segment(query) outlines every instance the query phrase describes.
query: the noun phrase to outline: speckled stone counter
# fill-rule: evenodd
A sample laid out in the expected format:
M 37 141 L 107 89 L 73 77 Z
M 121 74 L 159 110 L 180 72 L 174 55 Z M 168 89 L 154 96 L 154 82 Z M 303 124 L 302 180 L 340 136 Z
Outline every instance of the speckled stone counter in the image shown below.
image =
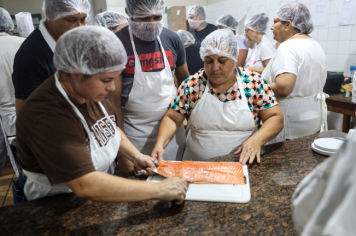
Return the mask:
M 246 204 L 219 203 L 186 201 L 179 206 L 157 201 L 147 201 L 135 203 L 112 204 L 96 203 L 79 198 L 71 194 L 60 195 L 6 207 L 0 208 L 0 235 L 204 235 L 296 235 L 291 217 L 291 196 L 296 187 L 305 176 L 326 158 L 313 152 L 310 145 L 316 138 L 325 137 L 345 137 L 346 134 L 336 131 L 327 132 L 268 146 L 265 153 L 261 158 L 261 164 L 253 164 L 249 166 L 249 171 L 251 190 L 251 201 Z M 232 154 L 211 159 L 213 161 L 222 161 L 226 162 L 239 161 Z

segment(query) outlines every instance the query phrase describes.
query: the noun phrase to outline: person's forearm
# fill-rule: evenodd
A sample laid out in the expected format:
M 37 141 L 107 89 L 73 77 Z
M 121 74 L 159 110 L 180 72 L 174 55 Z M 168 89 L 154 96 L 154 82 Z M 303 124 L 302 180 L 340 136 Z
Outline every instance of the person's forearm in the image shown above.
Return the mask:
M 263 67 L 264 68 L 250 67 L 248 69 L 256 72 L 260 74 L 262 74 L 265 68 Z
M 120 132 L 122 138 L 122 142 L 120 144 L 119 153 L 118 151 L 119 156 L 123 156 L 127 158 L 134 163 L 136 162 L 136 158 L 140 155 L 141 155 L 140 151 L 134 146 L 126 136 L 122 130 L 118 128 L 118 129 Z
M 280 133 L 283 128 L 284 124 L 283 123 L 283 117 L 279 116 L 272 116 L 265 121 L 261 127 L 255 134 L 250 137 L 255 140 L 257 141 L 255 142 L 259 142 L 259 145 L 262 146 L 274 138 Z
M 180 125 L 175 123 L 171 118 L 165 115 L 163 118 L 159 127 L 158 133 L 156 141 L 156 145 L 160 145 L 164 148 L 167 146 L 173 137 L 175 133 L 181 124 Z
M 270 85 L 269 83 L 270 87 L 274 93 L 277 99 L 282 99 L 287 97 L 286 95 L 285 97 L 285 92 L 279 87 L 278 86 L 276 83 L 270 83 Z
M 80 187 L 76 186 L 77 191 L 73 192 L 78 196 L 89 200 L 101 202 L 133 202 L 146 200 L 151 199 L 158 199 L 160 191 L 159 189 L 159 185 L 155 183 L 145 181 L 131 180 L 111 175 L 101 172 L 96 171 L 88 174 L 82 177 L 83 179 L 80 183 Z M 71 187 L 70 181 L 67 186 Z

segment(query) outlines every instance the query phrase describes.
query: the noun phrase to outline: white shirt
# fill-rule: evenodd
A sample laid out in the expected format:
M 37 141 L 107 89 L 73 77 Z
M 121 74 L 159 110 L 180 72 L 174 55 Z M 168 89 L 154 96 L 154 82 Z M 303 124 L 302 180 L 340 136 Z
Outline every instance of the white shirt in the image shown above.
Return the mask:
M 14 36 L 7 35 L 5 36 L 0 36 L 0 109 L 1 109 L 0 113 L 5 114 L 6 111 L 6 116 L 10 116 L 9 111 L 15 111 L 15 100 L 14 87 L 12 82 L 12 78 L 13 66 L 15 55 L 23 42 L 24 42 L 25 38 L 18 37 Z M 10 131 L 10 127 L 7 127 L 9 124 L 7 117 L 3 117 L 4 127 L 8 135 L 14 135 L 14 127 Z
M 268 66 L 270 66 L 271 73 L 270 77 L 272 81 L 279 75 L 283 73 L 290 73 L 297 76 L 295 87 L 289 97 L 300 97 L 311 96 L 323 90 L 327 78 L 326 63 L 326 56 L 321 46 L 314 39 L 310 38 L 311 39 L 293 39 L 283 42 L 279 47 L 274 58 L 270 62 Z
M 251 55 L 251 56 L 246 65 L 249 66 L 251 66 L 259 68 L 264 68 L 263 61 L 267 60 L 272 58 L 276 49 L 272 42 L 268 39 L 266 35 L 263 35 L 261 42 L 255 46 Z

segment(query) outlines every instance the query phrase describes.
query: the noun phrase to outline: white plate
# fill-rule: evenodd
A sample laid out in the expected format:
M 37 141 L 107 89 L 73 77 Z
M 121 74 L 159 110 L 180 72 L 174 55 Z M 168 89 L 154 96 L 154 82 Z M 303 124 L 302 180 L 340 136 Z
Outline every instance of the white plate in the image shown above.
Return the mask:
M 336 152 L 332 152 L 320 149 L 316 147 L 314 143 L 312 143 L 311 147 L 313 151 L 314 151 L 319 154 L 327 156 L 330 156 L 334 154 Z
M 329 152 L 335 152 L 340 149 L 340 148 L 344 142 L 344 141 L 338 139 L 330 138 L 318 138 L 320 139 L 316 139 L 314 142 L 315 147 L 319 149 L 319 150 L 323 150 Z
M 230 184 L 190 184 L 187 192 L 185 200 L 198 201 L 223 202 L 238 203 L 246 203 L 250 201 L 251 197 L 248 169 L 247 165 L 243 165 L 243 170 L 246 181 L 246 185 Z M 156 182 L 160 182 L 166 178 L 158 175 L 148 177 L 147 181 Z

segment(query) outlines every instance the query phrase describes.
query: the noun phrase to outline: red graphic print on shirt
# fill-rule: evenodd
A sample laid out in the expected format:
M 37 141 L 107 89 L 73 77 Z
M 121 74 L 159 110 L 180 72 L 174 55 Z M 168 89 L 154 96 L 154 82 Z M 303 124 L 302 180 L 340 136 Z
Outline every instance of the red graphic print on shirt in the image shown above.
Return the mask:
M 153 53 L 141 54 L 137 56 L 139 56 L 140 62 L 142 69 L 143 72 L 145 72 L 164 68 L 164 63 L 163 56 L 162 52 L 155 52 Z M 126 73 L 128 74 L 132 74 L 134 73 L 135 65 L 135 59 L 134 55 L 126 57 L 128 60 L 126 66 Z M 172 51 L 165 51 L 168 60 L 171 68 L 174 66 L 174 61 Z

